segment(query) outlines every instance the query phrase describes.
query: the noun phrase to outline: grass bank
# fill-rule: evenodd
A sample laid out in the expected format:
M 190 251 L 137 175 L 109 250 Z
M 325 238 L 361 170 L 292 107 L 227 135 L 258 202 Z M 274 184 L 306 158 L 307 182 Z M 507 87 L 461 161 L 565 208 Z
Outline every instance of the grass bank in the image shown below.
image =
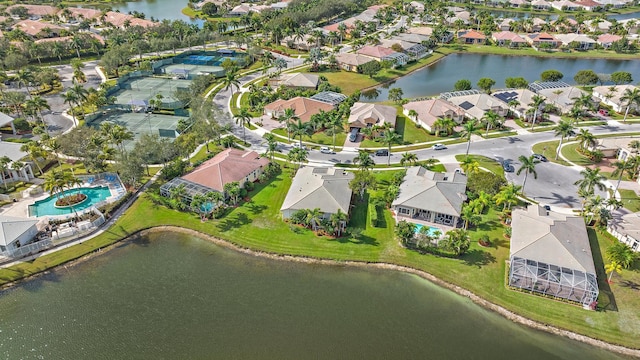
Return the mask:
M 494 45 L 478 45 L 456 44 L 451 44 L 443 46 L 451 52 L 461 53 L 482 54 L 496 55 L 517 56 L 553 57 L 554 58 L 575 58 L 598 59 L 638 60 L 638 54 L 622 54 L 607 50 L 572 51 L 570 52 L 555 51 L 551 52 L 543 51 L 538 51 L 532 48 L 514 48 L 502 47 Z

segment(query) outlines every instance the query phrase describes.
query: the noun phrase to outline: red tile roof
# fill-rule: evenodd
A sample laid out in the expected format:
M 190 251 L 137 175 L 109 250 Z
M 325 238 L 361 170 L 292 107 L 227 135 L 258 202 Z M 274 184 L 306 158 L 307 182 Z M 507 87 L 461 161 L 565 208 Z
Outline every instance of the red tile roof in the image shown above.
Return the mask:
M 359 54 L 381 59 L 394 53 L 396 53 L 394 50 L 380 46 L 364 46 L 364 47 L 358 50 L 357 53 Z
M 216 190 L 222 192 L 225 184 L 237 181 L 241 183 L 254 171 L 266 166 L 270 161 L 266 158 L 262 158 L 254 151 L 246 151 L 230 148 L 225 150 L 203 163 L 183 178 L 190 181 Z
M 486 36 L 483 34 L 475 30 L 471 30 L 460 36 L 460 38 L 479 39 L 486 39 Z

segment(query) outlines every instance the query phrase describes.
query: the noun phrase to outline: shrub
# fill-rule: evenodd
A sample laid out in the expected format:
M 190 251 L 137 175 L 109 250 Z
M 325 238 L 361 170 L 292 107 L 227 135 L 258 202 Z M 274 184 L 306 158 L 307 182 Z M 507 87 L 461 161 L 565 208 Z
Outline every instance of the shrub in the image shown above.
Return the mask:
M 378 212 L 378 205 L 376 204 L 371 204 L 369 207 L 369 214 L 370 222 L 372 227 L 378 227 L 379 225 Z

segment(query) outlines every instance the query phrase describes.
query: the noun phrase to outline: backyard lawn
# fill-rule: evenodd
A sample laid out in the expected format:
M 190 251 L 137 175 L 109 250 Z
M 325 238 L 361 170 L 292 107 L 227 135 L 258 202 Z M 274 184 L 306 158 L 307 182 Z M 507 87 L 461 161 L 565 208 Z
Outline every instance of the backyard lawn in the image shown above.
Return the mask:
M 402 114 L 402 110 L 401 106 L 398 106 L 400 109 L 396 118 L 396 124 L 395 131 L 402 136 L 402 140 L 400 144 L 394 144 L 391 146 L 408 145 L 442 140 L 443 138 L 431 134 L 423 128 L 416 126 L 416 124 L 408 118 Z M 367 148 L 382 147 L 388 147 L 383 142 L 370 139 L 362 140 L 361 147 Z
M 233 209 L 223 219 L 200 222 L 198 215 L 174 211 L 155 204 L 146 193 L 128 209 L 108 231 L 89 241 L 11 268 L 0 270 L 0 282 L 4 283 L 73 259 L 117 241 L 140 230 L 160 225 L 172 225 L 190 228 L 226 240 L 239 246 L 266 252 L 327 259 L 393 263 L 426 271 L 446 281 L 460 286 L 496 304 L 538 321 L 612 342 L 640 348 L 640 297 L 637 290 L 640 277 L 637 271 L 623 271 L 620 277 L 614 275 L 613 294 L 609 293 L 604 283 L 601 253 L 612 241 L 589 230 L 595 248 L 603 250 L 594 253 L 603 295 L 601 304 L 607 311 L 584 311 L 581 307 L 509 290 L 505 285 L 506 261 L 509 255 L 509 241 L 503 237 L 504 228 L 498 219 L 497 209 L 489 209 L 478 227 L 471 229 L 472 244 L 467 254 L 459 258 L 441 257 L 408 250 L 401 247 L 393 234 L 394 221 L 389 211 L 384 211 L 383 227 L 376 228 L 370 227 L 367 197 L 379 195 L 389 183 L 393 172 L 376 173 L 379 188 L 369 190 L 364 202 L 355 198 L 350 227 L 357 228 L 356 235 L 336 239 L 324 236 L 317 236 L 311 231 L 282 221 L 279 209 L 291 184 L 291 170 L 287 169 L 275 179 L 258 185 L 250 195 L 252 199 Z M 480 247 L 476 240 L 484 234 L 489 236 L 492 246 L 487 248 Z
M 623 205 L 625 208 L 633 212 L 637 212 L 640 211 L 640 197 L 636 194 L 634 190 L 620 189 L 617 191 L 619 191 Z

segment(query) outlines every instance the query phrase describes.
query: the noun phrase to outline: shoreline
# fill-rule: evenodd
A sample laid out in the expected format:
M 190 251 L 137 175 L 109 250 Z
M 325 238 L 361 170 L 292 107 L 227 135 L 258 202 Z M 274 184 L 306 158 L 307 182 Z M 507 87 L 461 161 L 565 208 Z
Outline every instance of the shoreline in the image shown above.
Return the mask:
M 0 286 L 0 291 L 6 291 L 18 285 L 62 268 L 71 267 L 89 260 L 134 240 L 150 234 L 172 232 L 194 236 L 220 246 L 243 254 L 272 260 L 311 264 L 377 269 L 397 271 L 415 275 L 462 296 L 469 298 L 475 304 L 494 312 L 511 321 L 524 326 L 577 341 L 622 355 L 640 358 L 640 350 L 617 345 L 542 323 L 517 314 L 503 307 L 493 303 L 477 295 L 471 291 L 443 280 L 425 271 L 405 266 L 389 263 L 354 261 L 341 261 L 311 257 L 287 255 L 254 250 L 189 228 L 167 225 L 163 225 L 140 230 L 121 239 L 114 243 L 70 261 L 18 280 Z

